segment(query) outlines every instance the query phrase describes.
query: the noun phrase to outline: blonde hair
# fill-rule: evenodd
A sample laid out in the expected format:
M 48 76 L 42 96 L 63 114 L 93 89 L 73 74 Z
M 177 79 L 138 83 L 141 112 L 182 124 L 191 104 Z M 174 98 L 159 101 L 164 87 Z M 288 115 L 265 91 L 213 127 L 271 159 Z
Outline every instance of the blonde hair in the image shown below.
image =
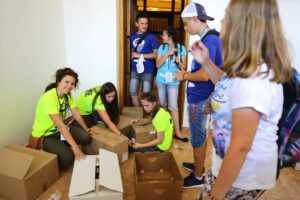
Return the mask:
M 287 43 L 283 33 L 276 0 L 231 0 L 226 10 L 225 36 L 222 38 L 224 47 L 224 63 L 223 68 L 229 78 L 236 77 L 248 78 L 256 71 L 259 64 L 265 62 L 268 67 L 267 76 L 272 68 L 274 72 L 274 77 L 270 80 L 278 83 L 282 83 L 287 81 L 291 78 L 293 74 L 290 57 L 288 56 Z M 259 76 L 262 73 L 258 73 Z

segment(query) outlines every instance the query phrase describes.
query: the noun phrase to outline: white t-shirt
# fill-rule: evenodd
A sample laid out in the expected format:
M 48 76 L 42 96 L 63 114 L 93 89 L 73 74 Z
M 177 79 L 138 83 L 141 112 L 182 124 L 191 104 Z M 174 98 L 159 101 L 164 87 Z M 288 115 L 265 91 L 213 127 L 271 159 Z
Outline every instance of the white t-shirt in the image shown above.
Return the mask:
M 269 189 L 275 186 L 277 162 L 277 124 L 282 114 L 283 98 L 283 90 L 282 85 L 275 82 L 269 82 L 273 77 L 273 72 L 272 70 L 266 78 L 264 73 L 256 77 L 257 72 L 261 71 L 263 72 L 267 70 L 266 64 L 262 64 L 252 76 L 248 78 L 235 78 L 229 79 L 225 77 L 216 85 L 214 93 L 212 97 L 212 107 L 214 112 L 215 120 L 213 127 L 213 140 L 214 144 L 212 156 L 212 169 L 213 175 L 217 177 L 225 154 L 229 146 L 231 135 L 232 113 L 232 109 L 247 107 L 251 107 L 262 114 L 259 123 L 257 131 L 250 150 L 247 156 L 238 176 L 235 180 L 232 186 L 238 188 L 245 190 L 264 189 Z

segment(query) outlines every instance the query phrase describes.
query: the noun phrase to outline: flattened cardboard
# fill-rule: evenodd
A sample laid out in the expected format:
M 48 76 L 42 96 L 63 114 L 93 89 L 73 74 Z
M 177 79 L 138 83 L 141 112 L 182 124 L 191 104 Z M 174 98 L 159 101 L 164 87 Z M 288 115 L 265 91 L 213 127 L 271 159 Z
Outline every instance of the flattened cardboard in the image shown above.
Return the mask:
M 32 159 L 28 168 L 29 161 L 27 160 L 24 165 L 15 164 L 10 167 L 14 170 L 22 169 L 22 175 L 17 178 L 0 170 L 0 196 L 9 199 L 14 199 L 31 200 L 35 199 L 55 182 L 59 177 L 58 164 L 57 159 L 57 155 L 38 150 L 28 148 L 23 146 L 15 145 L 10 145 L 5 147 L 3 152 L 5 153 L 9 152 L 6 156 L 3 154 L 1 154 L 5 156 L 7 162 L 10 164 L 11 160 L 20 159 L 18 162 L 25 159 L 32 158 Z M 27 169 L 25 175 L 24 173 L 24 169 Z M 21 153 L 23 155 L 20 157 Z
M 157 133 L 149 118 L 141 118 L 138 123 L 132 126 L 133 130 L 133 136 L 135 139 L 135 141 L 142 144 L 153 141 L 154 140 L 157 138 Z
M 101 185 L 110 189 L 124 193 L 123 192 L 122 180 L 121 178 L 120 169 L 118 163 L 118 158 L 116 154 L 103 149 L 100 149 L 100 185 Z
M 87 193 L 93 191 L 95 188 L 95 172 L 96 160 L 96 156 L 88 156 L 90 155 L 86 156 L 86 159 L 79 161 L 76 160 L 74 163 L 73 172 L 70 187 L 69 193 L 69 197 L 71 197 Z
M 118 160 L 117 154 L 108 151 L 103 149 L 99 149 L 100 155 L 88 155 L 86 160 L 80 161 L 75 161 L 73 171 L 69 193 L 69 199 L 72 200 L 123 200 L 123 189 Z M 95 190 L 95 169 L 97 160 L 97 157 L 100 157 L 99 166 L 100 164 L 100 185 L 103 187 L 97 193 Z M 80 188 L 84 186 L 84 190 Z M 77 191 L 80 190 L 80 192 Z
M 137 200 L 164 200 L 168 199 L 181 200 L 182 194 L 181 192 L 183 184 L 183 179 L 180 172 L 173 155 L 171 152 L 148 152 L 144 153 L 135 153 L 135 159 L 134 157 L 135 167 L 135 175 L 136 197 Z
M 123 107 L 122 111 L 122 115 L 135 118 L 143 118 L 144 113 L 143 112 L 143 108 L 141 107 Z
M 99 148 L 105 149 L 109 151 L 117 153 L 118 155 L 119 162 L 120 164 L 128 160 L 128 138 L 120 136 L 110 131 L 110 130 L 99 128 L 99 126 L 95 126 L 90 129 L 95 130 L 100 130 L 101 134 L 91 136 L 93 137 L 92 141 L 88 144 L 82 146 L 83 152 L 88 155 L 98 155 L 99 153 Z

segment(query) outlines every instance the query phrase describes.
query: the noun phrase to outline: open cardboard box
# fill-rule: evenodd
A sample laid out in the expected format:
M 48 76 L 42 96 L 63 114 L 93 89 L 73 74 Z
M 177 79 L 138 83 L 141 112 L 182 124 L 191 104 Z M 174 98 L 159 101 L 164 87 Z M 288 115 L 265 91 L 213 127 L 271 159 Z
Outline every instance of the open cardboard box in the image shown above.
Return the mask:
M 9 199 L 31 200 L 35 199 L 55 182 L 59 178 L 59 174 L 58 165 L 57 155 L 42 151 L 29 148 L 23 146 L 15 145 L 10 145 L 0 150 L 0 196 Z
M 143 118 L 139 120 L 138 123 L 132 126 L 133 130 L 133 136 L 135 139 L 135 141 L 142 144 L 153 141 L 154 140 L 157 138 L 157 133 L 149 118 Z
M 90 155 L 98 155 L 99 153 L 99 148 L 102 148 L 107 150 L 113 152 L 117 153 L 118 155 L 119 162 L 120 164 L 128 160 L 128 138 L 123 136 L 120 136 L 112 132 L 108 129 L 103 129 L 98 126 L 95 126 L 90 129 L 95 130 L 100 130 L 101 132 L 100 134 L 91 136 L 93 137 L 92 141 L 88 144 L 82 146 L 82 149 L 85 154 Z
M 141 107 L 123 107 L 122 111 L 122 115 L 131 117 L 136 118 L 142 118 L 144 114 L 143 112 L 143 108 Z
M 99 155 L 87 155 L 85 160 L 78 161 L 76 160 L 74 164 L 73 172 L 70 186 L 69 195 L 69 200 L 123 200 L 123 189 L 120 171 L 117 154 L 103 149 L 99 149 Z M 95 175 L 97 171 L 98 175 Z M 95 169 L 100 169 L 99 171 Z
M 134 157 L 135 167 L 135 182 L 136 196 L 136 200 L 166 200 L 170 199 L 175 200 L 181 200 L 182 196 L 183 179 L 175 160 L 173 154 L 170 152 L 150 152 L 142 153 L 136 152 Z

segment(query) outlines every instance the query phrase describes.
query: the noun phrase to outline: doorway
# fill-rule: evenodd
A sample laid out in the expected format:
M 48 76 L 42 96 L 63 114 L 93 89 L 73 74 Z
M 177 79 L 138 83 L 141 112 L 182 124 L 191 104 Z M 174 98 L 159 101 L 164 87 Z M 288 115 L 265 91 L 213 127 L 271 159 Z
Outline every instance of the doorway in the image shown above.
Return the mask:
M 161 36 L 163 29 L 170 25 L 174 26 L 177 31 L 179 39 L 179 43 L 185 46 L 186 36 L 183 25 L 180 15 L 188 0 L 123 0 L 123 7 L 119 8 L 124 10 L 119 14 L 123 13 L 123 24 L 124 22 L 123 29 L 124 31 L 119 34 L 123 34 L 124 41 L 120 46 L 124 51 L 119 53 L 124 54 L 120 56 L 120 62 L 122 57 L 124 62 L 120 63 L 119 72 L 119 84 L 120 108 L 122 109 L 123 106 L 131 106 L 131 99 L 129 93 L 129 86 L 131 66 L 131 61 L 130 57 L 131 53 L 129 36 L 136 31 L 135 20 L 136 14 L 139 12 L 146 12 L 149 17 L 149 25 L 148 30 L 156 35 L 159 45 L 163 44 Z M 184 110 L 185 90 L 185 83 L 183 82 L 179 86 L 178 109 L 179 111 L 180 125 L 182 125 L 183 114 Z M 156 90 L 156 86 L 154 85 L 153 89 Z

